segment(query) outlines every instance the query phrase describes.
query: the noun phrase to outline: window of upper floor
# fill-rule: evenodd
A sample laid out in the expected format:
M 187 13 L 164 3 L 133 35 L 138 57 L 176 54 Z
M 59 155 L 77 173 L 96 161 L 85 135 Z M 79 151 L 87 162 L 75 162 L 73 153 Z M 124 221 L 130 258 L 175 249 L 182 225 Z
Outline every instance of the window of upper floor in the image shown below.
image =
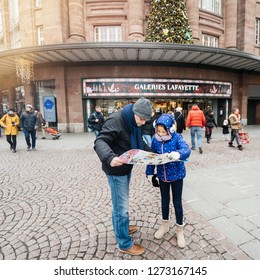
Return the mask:
M 3 12 L 0 6 L 0 41 L 2 39 L 4 35 L 3 20 Z
M 9 28 L 10 30 L 14 29 L 18 26 L 19 22 L 19 11 L 18 0 L 8 0 L 8 8 L 9 24 Z
M 260 44 L 260 18 L 256 18 L 255 25 L 255 44 L 259 46 Z
M 10 43 L 10 47 L 11 49 L 20 48 L 21 46 L 21 36 L 19 28 L 14 28 L 16 29 L 12 29 L 9 33 Z
M 207 11 L 214 13 L 218 15 L 221 15 L 222 13 L 222 0 L 200 0 L 199 3 L 199 8 L 200 8 Z
M 94 36 L 95 42 L 119 42 L 122 40 L 121 37 L 121 26 L 98 26 L 94 27 Z
M 0 40 L 0 52 L 3 51 L 7 50 L 5 48 L 4 42 L 3 44 Z
M 44 43 L 44 39 L 43 26 L 41 25 L 39 26 L 37 26 L 37 39 L 38 45 L 43 45 Z
M 42 7 L 42 0 L 35 0 L 35 7 L 38 8 Z
M 206 34 L 202 34 L 202 44 L 203 46 L 214 47 L 218 47 L 218 43 L 219 41 L 218 37 Z

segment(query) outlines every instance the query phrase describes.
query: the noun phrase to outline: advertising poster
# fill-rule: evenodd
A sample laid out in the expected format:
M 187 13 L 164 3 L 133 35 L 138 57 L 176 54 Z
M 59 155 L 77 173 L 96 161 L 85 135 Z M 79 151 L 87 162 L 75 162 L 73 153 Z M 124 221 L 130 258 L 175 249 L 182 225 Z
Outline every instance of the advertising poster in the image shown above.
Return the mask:
M 44 114 L 44 118 L 46 122 L 56 122 L 56 108 L 55 97 L 53 96 L 44 96 L 43 99 Z

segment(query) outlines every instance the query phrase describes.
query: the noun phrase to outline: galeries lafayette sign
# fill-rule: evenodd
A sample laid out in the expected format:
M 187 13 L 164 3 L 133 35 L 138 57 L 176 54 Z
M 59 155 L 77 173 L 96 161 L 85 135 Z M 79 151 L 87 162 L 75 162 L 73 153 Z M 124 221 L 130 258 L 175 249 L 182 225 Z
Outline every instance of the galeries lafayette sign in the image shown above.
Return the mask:
M 203 80 L 160 79 L 83 79 L 83 97 L 120 96 L 202 96 L 207 97 L 211 96 L 220 97 L 230 97 L 232 93 L 232 84 L 228 82 L 224 82 Z

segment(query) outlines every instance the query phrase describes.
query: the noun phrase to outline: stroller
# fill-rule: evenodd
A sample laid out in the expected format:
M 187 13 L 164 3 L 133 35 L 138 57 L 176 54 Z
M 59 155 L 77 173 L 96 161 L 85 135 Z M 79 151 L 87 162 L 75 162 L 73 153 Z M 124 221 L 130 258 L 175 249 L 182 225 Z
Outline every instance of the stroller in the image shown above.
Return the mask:
M 59 139 L 60 135 L 61 137 L 61 133 L 59 133 L 56 129 L 47 127 L 43 129 L 51 136 L 53 140 L 55 140 Z

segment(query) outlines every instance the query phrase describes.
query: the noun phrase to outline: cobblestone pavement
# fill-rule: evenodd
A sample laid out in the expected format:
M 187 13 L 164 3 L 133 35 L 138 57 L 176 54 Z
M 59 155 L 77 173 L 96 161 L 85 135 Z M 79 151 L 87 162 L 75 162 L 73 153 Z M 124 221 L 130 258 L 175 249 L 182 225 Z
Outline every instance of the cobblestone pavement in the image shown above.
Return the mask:
M 187 245 L 184 249 L 178 249 L 176 245 L 176 238 L 174 234 L 174 218 L 170 230 L 162 240 L 156 240 L 153 236 L 160 224 L 160 198 L 159 189 L 151 187 L 145 178 L 143 166 L 135 166 L 133 170 L 130 197 L 130 210 L 131 224 L 136 224 L 140 228 L 133 236 L 134 242 L 147 248 L 142 256 L 132 256 L 122 253 L 117 250 L 111 222 L 111 204 L 110 193 L 106 178 L 102 171 L 100 162 L 93 150 L 94 135 L 90 133 L 74 134 L 63 134 L 60 140 L 42 139 L 37 140 L 37 151 L 26 152 L 26 144 L 21 132 L 18 137 L 18 145 L 16 154 L 11 153 L 4 137 L 0 137 L 0 259 L 7 260 L 44 259 L 82 259 L 86 260 L 139 259 L 153 260 L 162 259 L 170 260 L 177 259 L 194 260 L 207 259 L 248 259 L 252 258 L 216 229 L 208 219 L 202 217 L 192 206 L 191 199 L 184 200 L 185 230 Z M 194 174 L 195 171 L 206 169 L 211 170 L 217 166 L 226 165 L 233 161 L 242 162 L 248 162 L 259 159 L 260 141 L 260 127 L 250 127 L 250 132 L 254 136 L 242 152 L 235 149 L 227 149 L 227 143 L 221 140 L 220 129 L 213 131 L 213 139 L 210 145 L 204 144 L 204 152 L 201 156 L 197 151 L 193 152 L 187 167 L 187 173 Z M 186 130 L 184 136 L 189 143 L 189 135 Z M 189 182 L 189 174 L 186 181 Z

